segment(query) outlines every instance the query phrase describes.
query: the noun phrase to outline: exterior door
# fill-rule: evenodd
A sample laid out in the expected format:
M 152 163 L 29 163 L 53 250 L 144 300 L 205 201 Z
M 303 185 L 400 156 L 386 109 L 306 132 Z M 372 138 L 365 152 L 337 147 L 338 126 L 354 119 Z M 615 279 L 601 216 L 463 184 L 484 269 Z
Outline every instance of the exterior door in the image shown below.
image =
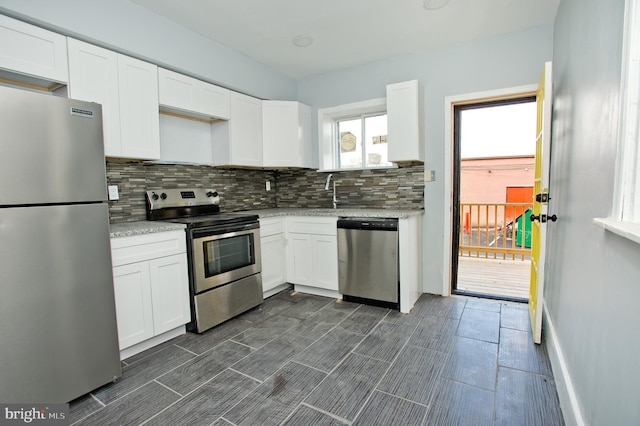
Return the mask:
M 548 211 L 549 177 L 552 93 L 552 62 L 547 62 L 544 67 L 536 94 L 537 108 L 536 143 L 533 212 L 531 217 L 532 223 L 530 294 L 529 295 L 529 311 L 534 343 L 541 343 L 544 279 L 547 215 Z

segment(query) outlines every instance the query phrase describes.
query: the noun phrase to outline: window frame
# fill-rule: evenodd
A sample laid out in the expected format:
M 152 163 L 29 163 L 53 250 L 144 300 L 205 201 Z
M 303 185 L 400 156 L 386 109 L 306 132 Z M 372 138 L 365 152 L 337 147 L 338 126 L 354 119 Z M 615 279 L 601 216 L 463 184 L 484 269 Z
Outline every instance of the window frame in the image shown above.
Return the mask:
M 595 223 L 616 234 L 640 244 L 640 67 L 640 0 L 626 0 L 621 73 L 619 121 L 618 126 L 618 146 L 616 162 L 616 172 L 614 188 L 614 196 L 611 216 L 606 218 L 594 218 Z
M 367 152 L 366 145 L 367 137 L 365 120 L 368 118 L 384 116 L 388 116 L 386 111 L 371 112 L 361 113 L 362 114 L 343 117 L 334 118 L 334 142 L 336 146 L 335 150 L 336 158 L 334 158 L 334 163 L 339 170 L 359 170 L 379 168 L 391 168 L 393 163 L 388 160 L 388 146 L 387 149 L 387 162 L 392 164 L 373 166 L 367 166 Z M 342 164 L 341 157 L 341 138 L 338 123 L 351 120 L 360 120 L 361 136 L 361 162 L 362 166 L 358 167 L 347 167 Z
M 388 166 L 365 167 L 353 168 L 339 168 L 339 156 L 337 130 L 336 120 L 357 117 L 364 114 L 369 115 L 388 114 L 387 110 L 386 97 L 341 105 L 333 107 L 320 109 L 318 111 L 319 172 L 329 172 L 350 171 L 384 169 L 397 168 L 398 166 L 394 163 Z

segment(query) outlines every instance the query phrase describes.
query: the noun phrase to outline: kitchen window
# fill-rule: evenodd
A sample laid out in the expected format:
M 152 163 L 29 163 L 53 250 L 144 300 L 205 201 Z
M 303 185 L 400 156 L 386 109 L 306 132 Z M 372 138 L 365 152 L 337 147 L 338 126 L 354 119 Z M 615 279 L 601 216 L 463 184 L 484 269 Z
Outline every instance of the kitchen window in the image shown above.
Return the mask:
M 618 151 L 616 169 L 616 179 L 614 191 L 614 203 L 611 217 L 593 220 L 610 231 L 636 242 L 640 244 L 640 0 L 626 0 L 626 6 L 622 62 L 620 117 L 618 135 Z
M 320 171 L 333 171 L 397 167 L 392 163 L 388 161 L 386 98 L 376 99 L 333 107 L 319 110 L 319 147 Z
M 335 122 L 336 129 L 334 133 L 338 160 L 338 169 L 356 169 L 391 166 L 393 164 L 388 162 L 387 137 L 387 113 L 373 113 L 371 114 L 363 114 L 353 117 L 338 119 Z

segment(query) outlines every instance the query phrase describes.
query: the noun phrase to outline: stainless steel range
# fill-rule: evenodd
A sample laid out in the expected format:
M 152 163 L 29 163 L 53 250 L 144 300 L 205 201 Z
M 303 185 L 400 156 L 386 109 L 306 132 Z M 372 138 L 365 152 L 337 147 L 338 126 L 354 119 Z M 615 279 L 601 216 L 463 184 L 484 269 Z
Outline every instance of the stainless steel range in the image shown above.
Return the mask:
M 196 188 L 192 189 L 160 189 L 146 191 L 147 209 L 147 219 L 186 224 L 187 252 L 188 256 L 192 322 L 188 325 L 188 330 L 200 333 L 262 303 L 263 299 L 262 291 L 260 240 L 258 216 L 239 213 L 220 213 L 218 192 L 210 189 Z

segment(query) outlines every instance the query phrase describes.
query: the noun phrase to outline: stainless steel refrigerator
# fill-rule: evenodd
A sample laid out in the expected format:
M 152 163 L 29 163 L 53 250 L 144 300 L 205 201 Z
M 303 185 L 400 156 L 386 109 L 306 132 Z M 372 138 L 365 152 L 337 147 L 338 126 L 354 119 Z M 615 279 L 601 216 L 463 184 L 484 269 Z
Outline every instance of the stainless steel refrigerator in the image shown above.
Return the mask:
M 67 402 L 121 376 L 111 264 L 105 166 L 103 151 L 101 105 L 0 86 L 0 403 L 58 403 Z

